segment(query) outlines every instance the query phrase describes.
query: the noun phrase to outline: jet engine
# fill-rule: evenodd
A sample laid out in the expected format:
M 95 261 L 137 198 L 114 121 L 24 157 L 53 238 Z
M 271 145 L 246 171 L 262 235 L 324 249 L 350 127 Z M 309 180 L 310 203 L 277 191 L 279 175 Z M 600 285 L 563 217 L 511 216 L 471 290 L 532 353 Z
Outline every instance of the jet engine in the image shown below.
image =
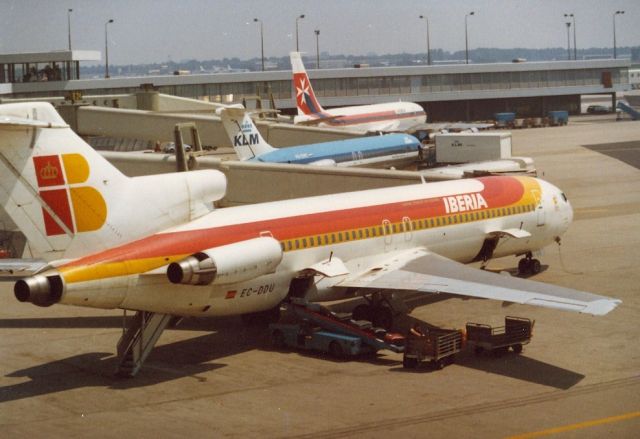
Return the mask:
M 273 273 L 283 258 L 283 252 L 279 241 L 271 237 L 260 237 L 198 252 L 178 262 L 171 263 L 168 268 L 167 275 L 170 281 L 175 284 L 203 285 L 216 284 L 227 284 L 249 280 L 265 274 Z
M 14 287 L 14 294 L 18 301 L 23 302 L 29 302 L 38 306 L 47 307 L 59 302 L 62 296 L 64 288 L 64 283 L 62 278 L 57 272 L 53 271 L 48 274 L 39 274 L 17 281 Z

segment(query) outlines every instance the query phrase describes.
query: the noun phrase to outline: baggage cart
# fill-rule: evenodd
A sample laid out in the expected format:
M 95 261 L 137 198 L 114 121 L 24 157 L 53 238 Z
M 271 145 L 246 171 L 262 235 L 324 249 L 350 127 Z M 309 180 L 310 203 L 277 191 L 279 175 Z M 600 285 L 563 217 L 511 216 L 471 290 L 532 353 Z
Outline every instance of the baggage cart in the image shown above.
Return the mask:
M 427 360 L 434 369 L 441 369 L 447 364 L 453 363 L 455 359 L 455 355 L 460 352 L 463 346 L 463 334 L 458 330 L 451 330 L 433 329 L 422 335 L 417 335 L 409 334 L 405 340 L 405 348 L 403 356 L 403 368 L 417 368 L 423 361 Z
M 505 325 L 500 327 L 493 327 L 487 324 L 473 323 L 467 323 L 466 328 L 466 332 L 467 342 L 469 346 L 474 348 L 475 353 L 479 355 L 484 352 L 506 353 L 509 349 L 518 354 L 522 352 L 523 345 L 528 344 L 531 339 L 533 326 L 535 322 L 527 318 L 508 316 L 505 319 Z

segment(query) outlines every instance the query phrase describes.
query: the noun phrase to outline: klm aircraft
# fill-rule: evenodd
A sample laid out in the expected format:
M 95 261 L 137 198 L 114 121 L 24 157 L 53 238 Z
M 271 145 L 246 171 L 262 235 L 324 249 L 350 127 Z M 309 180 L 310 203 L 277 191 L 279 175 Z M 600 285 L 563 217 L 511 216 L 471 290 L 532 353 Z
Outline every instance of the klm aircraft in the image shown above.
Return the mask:
M 418 139 L 408 134 L 392 134 L 304 145 L 282 148 L 274 148 L 263 139 L 246 109 L 228 108 L 220 112 L 221 119 L 238 157 L 243 161 L 247 160 L 274 163 L 308 164 L 323 166 L 339 166 L 343 167 L 352 166 L 387 165 L 418 160 L 418 156 L 420 149 L 420 143 Z

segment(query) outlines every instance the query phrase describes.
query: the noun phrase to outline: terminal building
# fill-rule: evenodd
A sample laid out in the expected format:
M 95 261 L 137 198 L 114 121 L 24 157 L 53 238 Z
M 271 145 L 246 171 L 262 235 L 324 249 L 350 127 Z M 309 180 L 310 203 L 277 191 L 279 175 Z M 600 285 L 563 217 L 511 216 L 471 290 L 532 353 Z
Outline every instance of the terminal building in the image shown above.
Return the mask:
M 592 60 L 397 67 L 373 67 L 309 70 L 312 85 L 322 105 L 328 108 L 403 100 L 420 103 L 427 112 L 429 122 L 491 119 L 497 112 L 515 112 L 518 117 L 533 117 L 544 116 L 551 110 L 566 110 L 573 114 L 579 114 L 581 106 L 581 95 L 609 94 L 615 107 L 616 93 L 630 90 L 630 61 L 625 59 Z M 142 87 L 152 87 L 161 93 L 222 103 L 239 103 L 246 99 L 273 99 L 274 106 L 286 113 L 295 113 L 295 98 L 290 71 L 279 71 L 128 77 L 85 79 L 79 78 L 79 62 L 100 60 L 99 51 L 62 51 L 49 53 L 0 55 L 0 99 L 54 97 L 66 96 L 72 92 L 79 92 L 86 96 L 114 95 L 135 93 Z M 54 63 L 60 73 L 50 80 L 34 80 L 30 73 L 48 65 L 52 70 Z

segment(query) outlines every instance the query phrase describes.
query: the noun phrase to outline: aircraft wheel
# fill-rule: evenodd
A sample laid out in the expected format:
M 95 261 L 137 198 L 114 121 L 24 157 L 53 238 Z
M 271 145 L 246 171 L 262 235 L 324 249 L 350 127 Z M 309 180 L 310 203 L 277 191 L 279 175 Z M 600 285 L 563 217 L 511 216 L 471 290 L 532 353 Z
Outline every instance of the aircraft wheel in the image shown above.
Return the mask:
M 529 265 L 530 265 L 529 269 L 532 274 L 538 274 L 541 270 L 541 265 L 540 261 L 536 259 L 532 259 Z
M 393 317 L 391 309 L 385 306 L 380 306 L 373 309 L 373 318 L 372 322 L 374 327 L 380 327 L 389 330 L 393 327 Z
M 352 314 L 352 320 L 363 320 L 371 322 L 373 319 L 373 309 L 371 305 L 365 304 L 360 304 L 353 309 Z
M 514 353 L 519 354 L 522 352 L 523 348 L 524 347 L 520 344 L 517 344 L 512 346 L 512 349 Z
M 521 258 L 518 264 L 518 274 L 521 275 L 526 275 L 530 273 L 531 267 L 530 260 L 526 258 Z

